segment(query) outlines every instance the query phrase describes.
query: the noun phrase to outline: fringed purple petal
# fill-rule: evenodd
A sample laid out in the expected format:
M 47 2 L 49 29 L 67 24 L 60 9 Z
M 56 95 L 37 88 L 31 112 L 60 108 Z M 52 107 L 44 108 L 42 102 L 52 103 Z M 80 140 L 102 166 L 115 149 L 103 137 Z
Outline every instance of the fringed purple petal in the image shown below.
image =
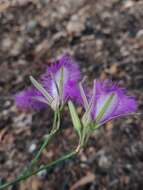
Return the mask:
M 37 90 L 32 87 L 30 87 L 16 94 L 14 98 L 15 98 L 16 106 L 20 108 L 20 109 L 27 110 L 28 110 L 32 108 L 37 109 L 41 109 L 47 107 L 45 106 L 47 105 L 42 102 L 35 99 L 38 98 L 36 99 L 41 98 L 43 98 L 41 94 Z
M 65 98 L 68 100 L 69 99 L 79 104 L 82 104 L 82 99 L 80 93 L 79 87 L 78 87 L 77 83 L 73 82 L 74 81 L 69 81 L 66 86 L 65 91 Z
M 113 112 L 111 117 L 117 116 L 120 115 L 124 115 L 130 113 L 135 112 L 137 108 L 137 105 L 134 97 L 130 97 L 125 95 L 121 97 L 120 98 L 117 109 L 116 109 L 114 113 Z
M 119 87 L 117 83 L 114 83 L 110 80 L 102 80 L 104 81 L 97 80 L 96 83 L 96 91 L 97 95 L 104 94 L 112 93 L 115 92 L 120 95 L 123 95 L 125 93 L 125 89 L 120 87 Z
M 44 79 L 48 77 L 51 78 L 51 72 L 54 76 L 63 66 L 68 72 L 68 79 L 74 81 L 78 81 L 80 78 L 80 71 L 78 66 L 74 60 L 68 55 L 66 54 L 62 56 L 59 60 L 54 63 L 49 67 L 47 67 L 47 69 L 45 73 L 43 74 L 42 79 L 44 76 Z

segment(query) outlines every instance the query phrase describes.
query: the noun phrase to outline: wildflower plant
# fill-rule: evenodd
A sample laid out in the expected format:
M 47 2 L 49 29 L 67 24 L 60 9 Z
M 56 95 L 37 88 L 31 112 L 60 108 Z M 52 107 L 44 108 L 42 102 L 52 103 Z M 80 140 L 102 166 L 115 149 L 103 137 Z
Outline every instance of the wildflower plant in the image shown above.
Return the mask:
M 14 180 L 0 186 L 0 189 L 4 189 L 11 185 L 26 179 L 31 176 L 36 174 L 40 171 L 47 169 L 56 165 L 72 157 L 78 153 L 86 144 L 91 134 L 100 127 L 110 120 L 119 117 L 124 116 L 136 111 L 137 107 L 136 103 L 135 98 L 126 95 L 126 90 L 113 83 L 107 80 L 104 81 L 96 80 L 93 81 L 93 86 L 92 90 L 87 90 L 80 81 L 80 71 L 77 65 L 71 57 L 67 55 L 63 55 L 61 59 L 57 61 L 50 66 L 48 66 L 45 73 L 41 75 L 38 81 L 31 76 L 30 77 L 33 86 L 29 87 L 15 95 L 15 99 L 16 105 L 20 108 L 25 110 L 30 109 L 42 109 L 48 106 L 53 110 L 54 114 L 53 125 L 50 133 L 46 137 L 40 149 L 34 158 L 26 169 Z M 79 143 L 75 150 L 50 163 L 39 168 L 37 168 L 37 163 L 44 148 L 45 148 L 49 141 L 60 128 L 60 121 L 62 117 L 62 111 L 65 105 L 68 105 L 71 118 L 74 127 L 78 134 L 79 139 Z M 83 115 L 79 118 L 75 105 L 78 104 L 82 106 L 84 111 Z
M 64 106 L 67 102 L 69 99 L 73 101 L 79 99 L 79 95 L 78 82 L 80 79 L 80 71 L 77 65 L 76 65 L 71 57 L 67 55 L 63 55 L 61 59 L 52 64 L 50 67 L 47 67 L 46 72 L 40 76 L 39 82 L 36 80 L 31 76 L 30 77 L 31 83 L 32 81 L 33 86 L 26 89 L 16 95 L 15 98 L 16 104 L 19 108 L 24 109 L 32 109 L 30 108 L 41 109 L 50 106 L 51 108 L 54 112 L 54 119 L 52 128 L 50 134 L 47 135 L 47 137 L 44 142 L 36 156 L 32 162 L 30 167 L 35 165 L 39 158 L 43 150 L 46 146 L 53 135 L 59 130 L 60 124 L 60 116 Z

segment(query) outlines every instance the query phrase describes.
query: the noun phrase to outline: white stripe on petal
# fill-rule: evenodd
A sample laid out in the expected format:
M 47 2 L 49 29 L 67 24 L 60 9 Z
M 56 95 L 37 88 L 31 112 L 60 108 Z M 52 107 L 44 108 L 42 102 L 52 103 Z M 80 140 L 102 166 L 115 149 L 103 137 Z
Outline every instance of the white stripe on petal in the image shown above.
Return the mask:
M 110 105 L 109 104 L 108 108 L 106 108 L 105 112 L 100 120 L 100 122 L 101 122 L 108 118 L 114 111 L 117 107 L 119 100 L 117 94 L 115 94 L 112 99 Z M 111 95 L 112 94 L 107 94 L 109 95 L 102 95 L 98 98 L 100 99 L 97 99 L 96 110 L 96 116 L 97 118 L 97 114 L 98 116 L 104 106 L 106 102 L 107 100 L 108 102 L 108 100 Z
M 58 96 L 59 96 L 59 92 L 58 91 L 59 90 L 60 86 L 60 82 L 62 74 L 62 69 L 59 69 L 55 75 L 54 74 L 55 82 L 52 80 L 51 89 L 52 96 L 55 98 Z M 64 91 L 64 87 L 68 80 L 68 75 L 69 71 L 64 67 L 63 68 L 63 89 Z M 58 87 L 58 89 L 57 91 L 57 87 Z M 56 84 L 54 83 L 56 82 Z M 57 86 L 56 85 L 57 84 Z

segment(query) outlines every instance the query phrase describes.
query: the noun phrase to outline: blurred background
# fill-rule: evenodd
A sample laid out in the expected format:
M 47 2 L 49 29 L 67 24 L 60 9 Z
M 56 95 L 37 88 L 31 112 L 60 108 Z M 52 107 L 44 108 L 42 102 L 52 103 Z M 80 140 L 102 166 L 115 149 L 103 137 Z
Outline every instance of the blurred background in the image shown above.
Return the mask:
M 143 123 L 142 119 L 143 101 L 143 0 L 36 0 L 0 0 L 0 182 L 13 179 L 28 163 L 32 159 L 34 154 L 38 149 L 44 135 L 50 130 L 52 113 L 49 109 L 40 111 L 23 112 L 17 109 L 12 98 L 14 94 L 21 90 L 30 84 L 28 76 L 32 74 L 33 76 L 38 77 L 44 70 L 51 60 L 55 60 L 64 53 L 68 53 L 73 56 L 80 66 L 83 76 L 87 76 L 88 82 L 95 78 L 105 79 L 109 78 L 127 88 L 131 94 L 137 96 L 138 106 L 138 111 L 142 115 L 132 115 L 128 117 L 115 120 L 106 124 L 103 128 L 97 131 L 90 139 L 86 149 L 74 159 L 66 162 L 48 171 L 41 172 L 38 176 L 34 176 L 24 182 L 9 188 L 12 190 L 116 190 L 139 190 L 143 189 Z M 75 147 L 77 142 L 77 138 L 66 110 L 65 111 L 65 117 L 62 123 L 62 129 L 46 148 L 41 157 L 39 165 L 46 163 L 62 155 Z M 89 86 L 93 83 L 89 82 Z

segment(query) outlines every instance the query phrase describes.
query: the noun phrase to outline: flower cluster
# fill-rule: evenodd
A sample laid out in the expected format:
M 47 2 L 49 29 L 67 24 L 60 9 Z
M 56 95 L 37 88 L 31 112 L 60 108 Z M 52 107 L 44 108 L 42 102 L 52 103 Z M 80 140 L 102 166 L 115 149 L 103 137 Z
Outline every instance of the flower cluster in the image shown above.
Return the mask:
M 64 55 L 57 61 L 50 66 L 48 66 L 45 73 L 40 76 L 39 81 L 36 81 L 33 77 L 29 77 L 34 86 L 28 88 L 17 94 L 15 98 L 17 106 L 24 109 L 35 108 L 39 109 L 44 108 L 48 105 L 55 111 L 60 110 L 66 103 L 70 101 L 69 107 L 73 122 L 75 128 L 79 131 L 79 135 L 81 135 L 81 131 L 86 127 L 89 126 L 89 128 L 95 129 L 110 120 L 117 117 L 126 115 L 136 110 L 136 103 L 135 98 L 126 95 L 126 90 L 122 88 L 108 80 L 102 81 L 98 80 L 94 80 L 93 88 L 91 92 L 86 89 L 84 89 L 82 84 L 80 81 L 80 71 L 77 64 L 75 62 L 70 56 Z M 72 102 L 76 102 L 83 106 L 85 111 L 81 120 L 78 117 L 76 111 Z

